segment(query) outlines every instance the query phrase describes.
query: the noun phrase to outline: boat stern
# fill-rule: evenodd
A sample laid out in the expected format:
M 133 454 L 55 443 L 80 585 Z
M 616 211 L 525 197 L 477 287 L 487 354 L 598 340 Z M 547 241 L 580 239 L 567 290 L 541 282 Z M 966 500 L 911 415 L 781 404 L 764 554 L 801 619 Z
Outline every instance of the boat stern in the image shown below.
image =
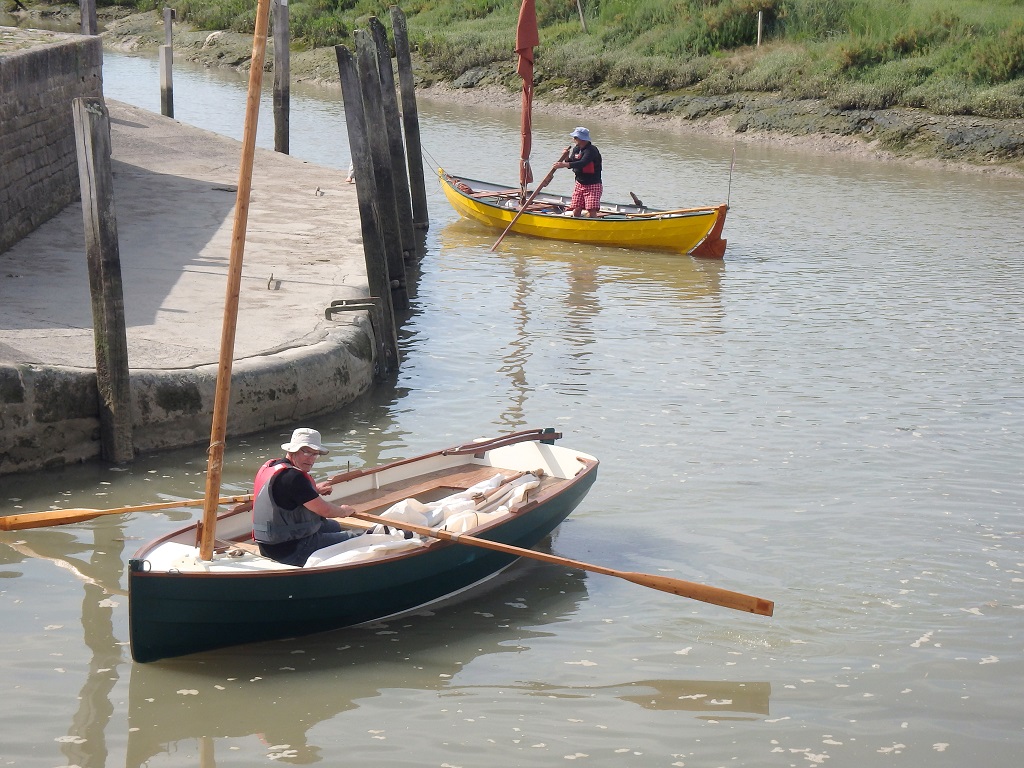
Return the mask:
M 702 258 L 723 259 L 728 241 L 722 237 L 728 208 L 728 204 L 722 204 L 717 207 L 717 220 L 708 234 L 700 244 L 690 251 L 690 255 Z

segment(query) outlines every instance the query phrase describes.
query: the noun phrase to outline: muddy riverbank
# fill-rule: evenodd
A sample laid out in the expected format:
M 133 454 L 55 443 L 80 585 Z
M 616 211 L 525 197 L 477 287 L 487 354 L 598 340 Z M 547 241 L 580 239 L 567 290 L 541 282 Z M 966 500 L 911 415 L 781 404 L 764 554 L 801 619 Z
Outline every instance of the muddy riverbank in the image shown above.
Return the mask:
M 784 145 L 820 153 L 842 153 L 881 160 L 1024 178 L 1024 120 L 958 115 L 940 115 L 916 109 L 839 110 L 819 100 L 794 100 L 768 93 L 734 93 L 711 97 L 692 94 L 635 93 L 631 98 L 593 92 L 586 94 L 555 90 L 538 97 L 534 108 L 540 113 L 574 115 L 593 114 L 636 123 L 639 127 L 731 137 L 738 142 Z M 506 74 L 485 68 L 473 69 L 451 82 L 440 81 L 414 56 L 420 90 L 426 97 L 470 104 L 504 105 L 517 110 L 520 96 L 502 84 Z M 251 52 L 251 36 L 227 31 L 208 32 L 177 22 L 174 28 L 174 56 L 206 65 L 246 69 Z M 105 46 L 113 50 L 136 52 L 156 50 L 164 41 L 163 20 L 157 12 L 129 13 L 126 9 L 103 8 Z M 290 66 L 293 82 L 329 88 L 338 88 L 337 66 L 333 48 L 291 52 Z M 267 59 L 272 61 L 272 44 Z M 66 12 L 77 14 L 77 7 Z

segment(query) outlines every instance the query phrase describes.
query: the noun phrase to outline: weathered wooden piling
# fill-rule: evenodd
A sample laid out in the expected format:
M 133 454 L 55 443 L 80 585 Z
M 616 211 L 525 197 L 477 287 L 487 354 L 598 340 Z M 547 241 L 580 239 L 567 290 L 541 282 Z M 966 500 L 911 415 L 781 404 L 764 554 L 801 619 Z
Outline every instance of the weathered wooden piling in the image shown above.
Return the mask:
M 165 42 L 160 48 L 159 53 L 160 87 L 161 91 L 161 114 L 170 118 L 174 117 L 173 93 L 173 21 L 176 17 L 175 9 L 163 8 L 163 14 Z
M 381 232 L 384 240 L 388 271 L 392 284 L 392 301 L 395 309 L 403 310 L 409 307 L 402 243 L 391 160 L 387 121 L 384 114 L 376 46 L 373 36 L 364 30 L 355 30 L 357 67 L 369 142 L 370 158 L 373 164 L 377 193 Z
M 274 143 L 275 151 L 289 155 L 290 129 L 290 24 L 287 0 L 274 0 L 273 9 L 274 78 L 273 87 Z
M 98 25 L 96 0 L 80 0 L 80 26 L 81 34 L 93 36 L 98 34 Z
M 387 135 L 403 256 L 406 260 L 412 260 L 418 257 L 412 220 L 413 216 L 411 202 L 404 144 L 393 70 L 386 29 L 377 17 L 371 17 L 369 21 L 370 30 L 375 43 L 383 111 L 387 130 Z
M 410 189 L 413 213 L 413 227 L 419 229 L 428 229 L 429 223 L 422 154 L 415 89 L 406 19 L 404 13 L 398 5 L 390 7 L 394 38 L 395 52 L 398 69 L 402 108 L 402 117 L 404 128 Z
M 381 379 L 399 367 L 399 356 L 389 267 L 382 230 L 379 201 L 374 164 L 369 146 L 368 129 L 358 68 L 352 53 L 343 44 L 335 47 L 346 118 L 346 125 L 356 180 L 356 190 L 369 292 L 381 305 L 381 327 L 374 329 L 378 358 L 377 375 Z
M 109 115 L 101 97 L 74 98 L 72 105 L 77 150 L 89 279 L 92 303 L 102 459 L 116 463 L 130 462 L 134 457 L 129 368 L 118 238 L 113 196 Z

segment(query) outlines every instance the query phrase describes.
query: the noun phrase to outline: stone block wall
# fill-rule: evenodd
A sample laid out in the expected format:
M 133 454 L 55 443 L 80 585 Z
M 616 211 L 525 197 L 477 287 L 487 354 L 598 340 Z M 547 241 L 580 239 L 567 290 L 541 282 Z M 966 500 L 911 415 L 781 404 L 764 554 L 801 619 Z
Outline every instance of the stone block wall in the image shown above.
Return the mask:
M 99 36 L 87 36 L 0 27 L 0 264 L 6 250 L 80 197 L 72 106 L 73 99 L 79 97 L 102 97 L 102 44 Z

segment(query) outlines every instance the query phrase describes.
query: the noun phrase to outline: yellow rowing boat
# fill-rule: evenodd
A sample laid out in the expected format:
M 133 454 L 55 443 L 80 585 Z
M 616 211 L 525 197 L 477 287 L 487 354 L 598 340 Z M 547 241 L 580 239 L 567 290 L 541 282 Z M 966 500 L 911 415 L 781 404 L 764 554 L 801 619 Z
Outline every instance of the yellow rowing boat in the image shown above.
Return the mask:
M 452 175 L 439 168 L 439 180 L 447 200 L 460 215 L 494 229 L 542 238 L 614 247 L 666 250 L 708 258 L 723 258 L 726 242 L 722 237 L 728 204 L 670 210 L 657 210 L 638 205 L 602 203 L 598 217 L 575 217 L 566 214 L 570 200 L 567 196 L 544 193 L 533 195 L 524 211 L 520 189 Z

